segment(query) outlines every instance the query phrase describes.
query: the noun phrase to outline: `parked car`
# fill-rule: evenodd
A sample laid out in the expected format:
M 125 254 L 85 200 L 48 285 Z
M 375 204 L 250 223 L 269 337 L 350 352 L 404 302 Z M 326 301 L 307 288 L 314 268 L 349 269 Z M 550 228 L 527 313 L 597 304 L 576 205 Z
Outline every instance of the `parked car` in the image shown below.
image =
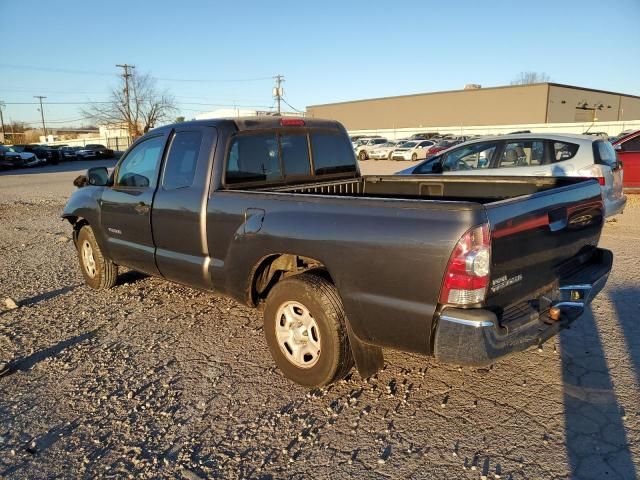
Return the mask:
M 388 142 L 387 138 L 377 137 L 362 139 L 355 149 L 355 153 L 359 160 L 363 161 L 369 159 L 369 152 L 373 149 L 379 146 Z
M 603 225 L 603 205 L 599 183 L 587 178 L 502 179 L 471 177 L 400 178 L 396 176 L 362 176 L 345 128 L 336 121 L 304 118 L 255 117 L 247 119 L 200 120 L 158 127 L 137 140 L 109 174 L 105 167 L 94 167 L 74 183 L 78 186 L 61 213 L 71 224 L 80 267 L 86 283 L 95 290 L 114 287 L 120 265 L 204 290 L 221 292 L 240 302 L 263 311 L 265 338 L 275 362 L 286 377 L 308 387 L 324 386 L 345 377 L 354 363 L 364 379 L 383 367 L 383 347 L 432 355 L 444 362 L 469 365 L 487 365 L 504 356 L 542 343 L 576 320 L 605 284 L 612 265 L 613 253 L 596 247 Z
M 62 156 L 65 160 L 75 160 L 78 158 L 76 152 L 82 147 L 62 146 L 59 150 Z
M 398 172 L 400 175 L 419 174 L 518 176 L 588 177 L 597 178 L 601 186 L 607 217 L 623 212 L 627 200 L 622 190 L 623 180 L 623 168 L 611 144 L 597 136 L 554 134 L 523 134 L 521 135 L 504 135 L 470 141 L 448 149 L 420 164 Z
M 415 161 L 426 158 L 428 150 L 436 143 L 430 140 L 423 140 L 421 141 L 409 141 L 404 143 L 394 150 L 393 151 L 390 158 L 392 160 L 406 160 Z
M 27 167 L 31 167 L 40 165 L 45 163 L 45 161 L 41 159 L 37 158 L 37 156 L 33 153 L 25 151 L 20 151 L 16 150 L 13 146 L 4 146 L 8 151 L 19 155 L 22 160 L 23 165 L 21 166 Z
M 58 164 L 61 158 L 60 154 L 57 150 L 50 148 L 46 145 L 32 144 L 23 144 L 19 145 L 13 145 L 14 149 L 19 152 L 26 152 L 35 154 L 36 157 L 42 160 L 47 164 Z
M 439 136 L 440 134 L 437 132 L 420 132 L 422 133 L 417 133 L 412 135 L 407 139 L 409 140 L 429 140 Z
M 440 140 L 427 151 L 427 156 L 432 156 L 438 153 L 458 144 L 462 143 L 461 141 L 452 139 L 447 140 Z
M 640 189 L 640 130 L 629 133 L 628 134 L 615 140 L 613 144 L 615 150 L 624 167 L 623 188 L 630 189 Z
M 359 145 L 366 140 L 368 140 L 374 138 L 382 138 L 378 135 L 357 135 L 350 137 L 352 145 L 354 149 Z
M 114 151 L 100 144 L 89 144 L 84 147 L 85 150 L 91 150 L 95 151 L 98 158 L 113 158 L 114 154 Z
M 87 159 L 95 159 L 99 158 L 98 155 L 97 151 L 93 149 L 85 147 L 79 147 L 75 150 L 76 158 L 82 160 Z
M 11 150 L 10 148 L 4 145 L 0 145 L 0 169 L 7 169 L 20 168 L 24 166 L 24 161 L 20 154 Z
M 394 141 L 390 141 L 378 145 L 373 149 L 369 151 L 369 158 L 376 160 L 384 160 L 391 159 L 391 156 L 394 150 L 401 146 L 405 142 L 400 142 L 398 143 Z

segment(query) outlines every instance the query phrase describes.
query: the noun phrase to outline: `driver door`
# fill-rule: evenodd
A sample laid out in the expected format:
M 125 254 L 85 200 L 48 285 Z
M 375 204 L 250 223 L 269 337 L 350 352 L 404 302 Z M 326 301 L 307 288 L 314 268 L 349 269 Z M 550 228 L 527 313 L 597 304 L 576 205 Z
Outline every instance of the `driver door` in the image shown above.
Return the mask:
M 101 224 L 107 243 L 108 254 L 114 262 L 149 274 L 159 274 L 155 261 L 155 246 L 153 240 L 151 225 L 151 208 L 158 181 L 158 174 L 166 140 L 166 133 L 145 138 L 137 143 L 118 164 L 114 172 L 113 185 L 104 189 L 101 201 Z

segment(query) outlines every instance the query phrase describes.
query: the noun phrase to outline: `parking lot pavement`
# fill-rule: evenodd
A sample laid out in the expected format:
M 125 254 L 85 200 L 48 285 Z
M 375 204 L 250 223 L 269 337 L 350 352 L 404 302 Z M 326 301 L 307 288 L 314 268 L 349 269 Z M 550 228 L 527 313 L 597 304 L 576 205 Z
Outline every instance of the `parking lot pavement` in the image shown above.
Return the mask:
M 509 357 L 485 369 L 461 368 L 411 354 L 385 351 L 386 368 L 365 382 L 356 372 L 330 388 L 310 392 L 287 381 L 275 368 L 263 338 L 260 314 L 225 298 L 130 272 L 122 273 L 117 286 L 108 292 L 95 292 L 84 286 L 67 225 L 58 217 L 76 171 L 0 177 L 0 362 L 9 362 L 9 372 L 0 375 L 0 478 L 100 477 L 161 478 L 450 478 L 478 479 L 637 478 L 640 471 L 640 278 L 640 202 L 632 198 L 624 215 L 606 226 L 600 244 L 615 251 L 615 265 L 606 287 L 586 314 L 571 328 L 542 347 Z M 11 296 L 20 306 L 11 310 L 4 299 Z

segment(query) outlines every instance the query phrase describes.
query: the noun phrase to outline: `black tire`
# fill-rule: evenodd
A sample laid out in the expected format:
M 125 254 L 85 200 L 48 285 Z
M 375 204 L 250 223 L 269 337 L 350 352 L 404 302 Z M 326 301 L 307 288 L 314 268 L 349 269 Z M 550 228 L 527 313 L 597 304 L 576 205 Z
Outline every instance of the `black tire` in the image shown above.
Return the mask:
M 367 160 L 367 155 L 366 151 L 362 150 L 361 150 L 358 155 L 360 160 L 363 161 Z
M 415 162 L 416 160 L 417 162 L 417 155 L 418 154 L 414 153 L 411 158 L 411 160 Z
M 76 243 L 80 267 L 85 281 L 91 288 L 100 290 L 112 288 L 116 284 L 118 273 L 118 267 L 110 260 L 104 257 L 97 243 L 93 232 L 90 226 L 86 225 L 79 230 Z M 91 248 L 91 254 L 94 262 L 93 268 L 87 267 L 87 263 L 83 254 L 83 250 L 87 242 Z M 90 271 L 94 272 L 92 277 Z
M 264 312 L 264 332 L 272 357 L 283 374 L 292 381 L 307 387 L 322 387 L 345 377 L 354 365 L 345 323 L 346 319 L 341 300 L 334 285 L 320 276 L 312 273 L 303 273 L 280 281 L 272 289 L 267 297 Z M 276 330 L 277 322 L 282 322 L 284 318 L 278 318 L 278 310 L 288 302 L 296 302 L 306 306 L 318 327 L 320 349 L 316 363 L 309 367 L 300 367 L 291 362 L 284 352 L 278 341 Z

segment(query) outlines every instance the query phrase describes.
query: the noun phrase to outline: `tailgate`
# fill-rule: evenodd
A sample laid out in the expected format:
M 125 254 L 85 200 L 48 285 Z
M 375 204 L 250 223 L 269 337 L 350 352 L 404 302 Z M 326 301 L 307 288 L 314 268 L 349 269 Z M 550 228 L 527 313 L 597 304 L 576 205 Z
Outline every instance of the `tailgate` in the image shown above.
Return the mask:
M 593 179 L 576 179 L 576 183 L 529 195 L 485 205 L 491 229 L 492 241 L 492 260 L 491 279 L 486 302 L 488 306 L 505 307 L 522 300 L 538 297 L 557 282 L 559 278 L 569 275 L 589 260 L 595 251 L 603 225 L 604 211 L 600 185 Z

